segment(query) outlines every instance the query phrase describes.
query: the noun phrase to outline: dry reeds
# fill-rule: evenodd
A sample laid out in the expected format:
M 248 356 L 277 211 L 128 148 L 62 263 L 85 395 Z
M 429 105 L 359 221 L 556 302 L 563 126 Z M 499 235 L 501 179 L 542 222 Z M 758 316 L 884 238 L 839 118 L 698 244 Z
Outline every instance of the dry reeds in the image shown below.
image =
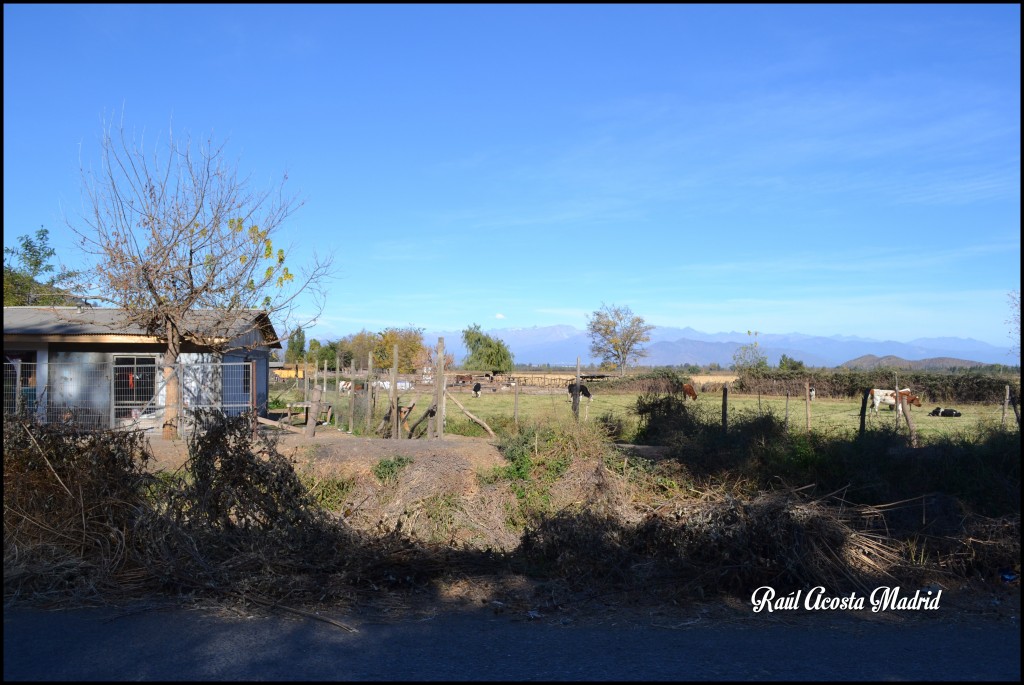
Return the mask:
M 835 593 L 866 588 L 885 579 L 910 573 L 904 549 L 886 536 L 884 511 L 827 498 L 812 499 L 798 489 L 756 493 L 741 485 L 671 484 L 651 467 L 642 478 L 608 467 L 610 444 L 598 429 L 574 423 L 523 434 L 509 442 L 508 465 L 465 501 L 445 479 L 402 474 L 393 487 L 397 521 L 357 532 L 342 515 L 322 510 L 271 439 L 255 432 L 251 417 L 214 417 L 203 422 L 211 427 L 190 443 L 190 458 L 177 473 L 148 473 L 149 448 L 141 433 L 107 431 L 84 433 L 7 418 L 4 429 L 4 588 L 6 601 L 84 602 L 152 592 L 248 599 L 260 603 L 355 602 L 381 590 L 435 587 L 449 578 L 495 578 L 518 573 L 566 593 L 634 592 L 678 599 L 723 593 L 745 595 L 763 584 L 780 591 L 820 585 Z M 939 559 L 950 573 L 997 562 L 1019 551 L 1019 516 L 1014 523 L 974 518 L 968 538 Z M 478 540 L 460 530 L 469 523 L 500 528 L 500 536 Z M 427 531 L 425 535 L 409 535 L 408 525 Z

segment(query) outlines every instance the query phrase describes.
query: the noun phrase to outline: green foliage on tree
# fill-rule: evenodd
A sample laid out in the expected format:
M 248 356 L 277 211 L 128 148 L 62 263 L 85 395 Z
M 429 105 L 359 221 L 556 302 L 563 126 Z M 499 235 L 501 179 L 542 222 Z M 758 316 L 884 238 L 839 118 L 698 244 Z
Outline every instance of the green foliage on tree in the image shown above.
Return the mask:
M 641 346 L 650 340 L 649 332 L 653 329 L 654 325 L 648 325 L 642 317 L 634 315 L 628 306 L 621 307 L 602 304 L 602 308 L 594 312 L 588 322 L 588 332 L 591 338 L 591 353 L 602 360 L 602 367 L 610 365 L 619 370 L 620 375 L 624 375 L 626 368 L 631 361 L 635 361 L 647 355 Z
M 474 324 L 462 331 L 462 339 L 469 353 L 463 362 L 463 368 L 467 370 L 494 371 L 504 373 L 510 372 L 513 367 L 513 355 L 503 341 L 483 333 L 478 324 Z
M 4 306 L 70 306 L 80 302 L 62 287 L 78 276 L 78 272 L 70 271 L 63 267 L 57 273 L 50 261 L 56 254 L 56 250 L 49 245 L 48 230 L 41 227 L 33 235 L 23 235 L 18 237 L 18 248 L 4 247 L 3 271 Z
M 376 344 L 377 335 L 364 329 L 357 333 L 346 336 L 337 342 L 336 346 L 344 366 L 352 366 L 358 370 L 365 370 L 369 353 L 373 351 Z
M 423 329 L 410 326 L 405 328 L 389 328 L 378 333 L 373 349 L 374 363 L 378 368 L 389 369 L 394 365 L 394 346 L 398 344 L 398 373 L 412 373 L 416 371 L 418 361 L 426 351 L 423 341 Z
M 308 362 L 316 364 L 317 368 L 323 369 L 325 365 L 328 370 L 334 370 L 338 362 L 339 355 L 336 342 L 328 341 L 322 343 L 318 340 L 310 340 L 309 349 L 306 356 Z
M 316 362 L 319 358 L 319 352 L 321 348 L 321 343 L 316 339 L 311 339 L 308 346 L 308 349 L 305 355 L 305 361 L 310 362 Z
M 760 349 L 757 339 L 758 331 L 748 331 L 747 334 L 752 337 L 753 341 L 749 344 L 739 347 L 733 354 L 734 367 L 737 372 L 741 372 L 755 370 L 767 370 L 769 366 L 766 355 Z
M 289 364 L 296 364 L 305 360 L 306 349 L 305 334 L 301 327 L 294 330 L 288 337 L 288 342 L 285 354 L 285 362 Z
M 780 358 L 778 367 L 780 370 L 799 371 L 804 370 L 805 368 L 804 362 L 793 359 L 784 354 L 782 354 Z

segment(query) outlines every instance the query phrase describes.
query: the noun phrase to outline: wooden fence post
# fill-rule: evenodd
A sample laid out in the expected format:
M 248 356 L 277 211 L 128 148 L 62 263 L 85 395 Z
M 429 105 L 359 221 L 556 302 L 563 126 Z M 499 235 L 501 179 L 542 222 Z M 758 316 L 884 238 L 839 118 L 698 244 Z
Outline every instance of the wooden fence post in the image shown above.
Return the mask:
M 723 393 L 722 398 L 722 430 L 723 434 L 727 432 L 728 408 L 728 383 L 724 383 L 722 389 Z
M 806 429 L 809 433 L 811 429 L 811 420 L 810 397 L 810 390 L 809 381 L 805 381 L 805 403 L 806 425 Z
M 788 432 L 789 428 L 789 404 L 790 394 L 788 388 L 786 392 L 785 409 L 785 428 Z
M 580 382 L 580 358 L 578 355 L 576 366 L 575 385 L 575 389 L 572 395 L 572 411 L 575 418 L 578 422 L 579 406 L 581 393 Z
M 347 427 L 347 433 L 353 434 L 354 428 L 355 407 L 356 401 L 355 376 L 353 372 L 351 375 L 353 379 L 350 390 L 349 413 Z
M 319 386 L 313 386 L 310 404 L 307 408 L 308 413 L 307 420 L 304 434 L 306 438 L 315 436 L 315 430 L 319 413 L 321 393 Z
M 373 410 L 372 398 L 371 375 L 373 355 L 372 350 L 368 352 L 368 358 L 365 383 L 367 396 L 367 408 L 365 420 L 365 435 L 368 436 L 370 435 Z
M 1004 401 L 1003 403 L 1002 410 L 1001 427 L 1005 429 L 1006 425 L 1007 408 L 1008 408 L 1010 397 L 1010 386 L 1006 384 L 1005 389 Z
M 518 428 L 519 391 L 519 385 L 520 385 L 518 381 L 513 381 L 514 385 L 514 425 Z
M 898 433 L 900 425 L 900 400 L 899 402 L 900 395 L 899 391 L 900 389 L 898 381 L 898 374 L 894 372 L 894 380 L 895 386 L 894 390 L 896 394 L 896 404 L 895 409 L 896 419 L 896 428 Z
M 433 436 L 437 439 L 443 439 L 444 435 L 445 400 L 445 387 L 446 383 L 445 376 L 444 338 L 439 336 L 438 340 L 434 373 L 435 391 L 435 404 L 434 429 Z
M 399 400 L 397 383 L 398 379 L 398 345 L 394 343 L 393 350 L 393 362 L 391 376 L 390 409 L 392 422 L 392 439 L 396 440 L 401 439 L 401 425 L 399 415 Z
M 909 405 L 905 397 L 897 393 L 898 403 L 898 407 L 902 408 L 902 412 L 908 426 L 910 434 L 910 442 L 912 448 L 918 448 L 918 442 L 915 427 L 911 418 Z M 897 414 L 901 413 L 897 410 Z
M 868 401 L 870 393 L 870 388 L 863 390 L 862 403 L 860 413 L 860 425 L 859 434 L 862 439 L 864 437 L 866 429 L 866 414 Z

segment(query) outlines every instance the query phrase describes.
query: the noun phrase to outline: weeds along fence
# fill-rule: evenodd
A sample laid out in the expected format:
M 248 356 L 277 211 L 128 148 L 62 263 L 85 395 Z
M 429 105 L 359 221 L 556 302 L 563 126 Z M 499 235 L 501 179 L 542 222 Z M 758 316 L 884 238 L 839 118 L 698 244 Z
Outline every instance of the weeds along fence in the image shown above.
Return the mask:
M 174 405 L 177 409 L 179 434 L 186 437 L 209 420 L 209 410 L 217 410 L 233 417 L 249 410 L 265 411 L 265 389 L 260 393 L 257 382 L 258 374 L 255 362 L 188 362 L 171 366 L 171 376 L 166 376 L 154 357 L 135 357 L 128 364 L 109 361 L 87 362 L 49 362 L 44 364 L 16 361 L 4 361 L 3 415 L 21 415 L 41 423 L 58 423 L 88 429 L 150 430 L 162 427 L 167 411 L 168 386 L 172 378 L 177 381 L 178 393 Z
M 1020 377 L 989 375 L 970 373 L 939 373 L 887 368 L 869 370 L 841 370 L 782 371 L 777 369 L 761 370 L 744 370 L 732 387 L 737 391 L 749 394 L 782 395 L 797 395 L 803 393 L 804 382 L 809 382 L 819 398 L 856 398 L 867 388 L 892 389 L 897 382 L 900 387 L 909 387 L 925 401 L 939 404 L 953 402 L 968 403 L 1001 402 L 1008 384 L 1015 399 L 1020 397 Z

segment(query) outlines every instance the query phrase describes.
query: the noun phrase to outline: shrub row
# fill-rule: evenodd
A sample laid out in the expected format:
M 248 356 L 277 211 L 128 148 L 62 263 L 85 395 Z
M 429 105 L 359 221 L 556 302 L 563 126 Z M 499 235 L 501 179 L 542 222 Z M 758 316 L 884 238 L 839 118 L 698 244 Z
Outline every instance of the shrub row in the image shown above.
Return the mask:
M 1020 398 L 1020 377 L 982 375 L 969 373 L 954 374 L 898 369 L 849 370 L 816 370 L 794 371 L 774 369 L 760 370 L 744 370 L 732 387 L 740 392 L 773 395 L 803 395 L 805 381 L 814 386 L 817 397 L 848 398 L 859 397 L 866 388 L 892 388 L 897 381 L 901 388 L 909 387 L 930 402 L 1002 402 L 1006 386 L 1010 386 L 1012 398 Z

